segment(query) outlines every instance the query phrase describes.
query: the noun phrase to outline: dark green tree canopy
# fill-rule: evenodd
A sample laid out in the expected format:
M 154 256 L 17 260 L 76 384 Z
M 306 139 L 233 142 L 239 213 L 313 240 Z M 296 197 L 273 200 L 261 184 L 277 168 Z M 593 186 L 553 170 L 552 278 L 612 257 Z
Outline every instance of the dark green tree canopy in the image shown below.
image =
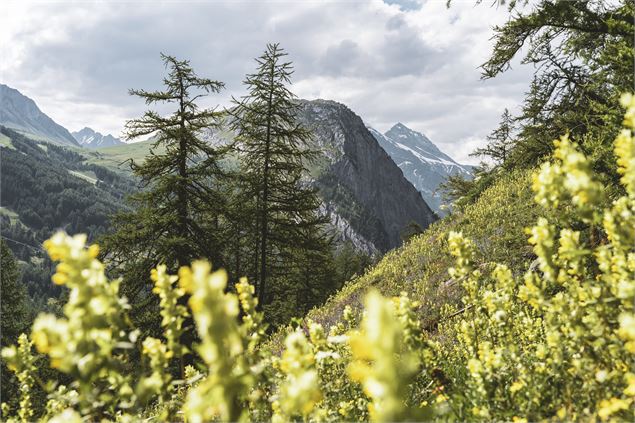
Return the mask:
M 0 271 L 1 287 L 0 285 L 2 299 L 1 304 L 1 340 L 0 344 L 4 347 L 12 344 L 16 342 L 19 335 L 28 328 L 29 323 L 29 313 L 27 308 L 28 304 L 26 293 L 26 289 L 21 285 L 20 276 L 20 272 L 14 256 L 4 241 L 0 239 Z
M 614 107 L 622 93 L 632 91 L 634 82 L 633 62 L 635 1 L 629 0 L 608 1 L 604 0 L 542 0 L 534 3 L 524 2 L 509 2 L 510 18 L 506 24 L 495 28 L 495 45 L 489 60 L 482 65 L 483 78 L 493 78 L 509 69 L 513 60 L 522 55 L 521 63 L 534 65 L 535 73 L 518 120 L 522 125 L 515 162 L 533 164 L 551 152 L 553 139 L 566 132 L 579 141 L 592 138 L 604 140 L 607 145 L 615 136 L 621 122 L 620 111 Z
M 173 271 L 199 258 L 209 259 L 217 266 L 222 264 L 221 245 L 223 240 L 218 221 L 222 219 L 224 197 L 217 188 L 218 182 L 224 175 L 219 163 L 225 151 L 213 147 L 200 137 L 203 131 L 218 126 L 219 113 L 214 110 L 199 108 L 197 101 L 204 96 L 219 92 L 224 83 L 197 76 L 188 61 L 181 61 L 171 56 L 161 55 L 168 73 L 163 81 L 164 89 L 156 91 L 130 90 L 130 94 L 141 98 L 149 105 L 164 103 L 175 106 L 174 112 L 165 116 L 153 110 L 146 111 L 143 116 L 126 122 L 126 137 L 130 140 L 145 136 L 152 136 L 154 140 L 150 155 L 141 163 L 130 162 L 132 169 L 145 190 L 130 197 L 132 211 L 118 214 L 114 219 L 114 233 L 103 238 L 104 255 L 113 271 L 124 275 L 123 291 L 135 306 L 136 317 L 141 321 L 150 320 L 156 322 L 156 313 L 149 311 L 148 304 L 154 298 L 148 295 L 150 288 L 149 271 L 158 264 L 163 262 Z
M 234 99 L 235 106 L 230 111 L 232 118 L 232 128 L 236 134 L 235 147 L 240 154 L 245 191 L 252 200 L 253 214 L 255 218 L 249 227 L 253 228 L 251 243 L 254 247 L 256 256 L 253 277 L 261 304 L 272 302 L 274 296 L 286 295 L 277 287 L 267 288 L 267 281 L 283 279 L 297 288 L 301 282 L 310 285 L 317 283 L 313 277 L 306 279 L 303 274 L 307 268 L 315 269 L 330 256 L 330 246 L 323 227 L 327 220 L 317 213 L 320 203 L 315 190 L 306 179 L 306 166 L 317 154 L 309 148 L 311 133 L 297 122 L 298 104 L 295 97 L 288 87 L 293 71 L 292 63 L 286 60 L 287 53 L 277 44 L 269 44 L 263 55 L 256 59 L 257 68 L 255 73 L 247 75 L 244 83 L 247 88 L 247 94 L 239 100 Z M 316 266 L 308 266 L 309 261 Z
M 549 157 L 554 147 L 553 140 L 567 133 L 578 143 L 589 158 L 594 169 L 616 193 L 621 189 L 618 183 L 619 177 L 612 157 L 612 142 L 621 127 L 622 115 L 617 105 L 622 94 L 633 90 L 635 83 L 634 61 L 635 33 L 635 0 L 540 0 L 535 2 L 523 1 L 493 1 L 492 5 L 507 5 L 510 14 L 506 24 L 494 28 L 494 47 L 489 59 L 482 66 L 483 79 L 494 78 L 509 70 L 514 61 L 533 66 L 535 70 L 519 114 L 515 116 L 504 113 L 499 128 L 490 135 L 487 146 L 476 151 L 477 155 L 491 156 L 497 165 L 493 169 L 481 168 L 475 181 L 463 181 L 453 177 L 444 185 L 449 198 L 463 197 L 460 203 L 468 204 L 495 180 L 500 169 L 531 168 Z M 509 139 L 510 128 L 513 136 Z
M 223 151 L 216 149 L 200 137 L 202 131 L 218 125 L 218 112 L 211 109 L 200 109 L 195 101 L 208 94 L 218 92 L 224 87 L 223 83 L 197 76 L 187 61 L 180 61 L 171 56 L 161 55 L 169 74 L 163 80 L 165 89 L 161 91 L 130 90 L 130 94 L 140 97 L 149 105 L 160 103 L 174 104 L 177 108 L 171 115 L 163 116 L 152 110 L 147 110 L 141 118 L 126 122 L 126 138 L 130 140 L 143 136 L 152 135 L 155 139 L 150 156 L 142 163 L 131 162 L 132 169 L 147 190 L 131 198 L 136 208 L 134 212 L 120 215 L 115 221 L 119 227 L 115 235 L 106 238 L 111 253 L 119 252 L 124 263 L 137 253 L 153 262 L 164 262 L 174 267 L 188 263 L 193 259 L 212 256 L 215 244 L 208 237 L 209 233 L 204 227 L 209 221 L 209 213 L 217 209 L 222 199 L 213 188 L 212 180 L 223 174 L 219 164 Z M 157 153 L 159 146 L 165 147 L 164 152 Z
M 514 145 L 515 141 L 516 124 L 514 119 L 508 109 L 505 109 L 501 117 L 501 121 L 498 128 L 493 131 L 487 138 L 488 144 L 484 147 L 478 148 L 469 156 L 478 157 L 489 157 L 497 165 L 503 164 L 508 158 Z

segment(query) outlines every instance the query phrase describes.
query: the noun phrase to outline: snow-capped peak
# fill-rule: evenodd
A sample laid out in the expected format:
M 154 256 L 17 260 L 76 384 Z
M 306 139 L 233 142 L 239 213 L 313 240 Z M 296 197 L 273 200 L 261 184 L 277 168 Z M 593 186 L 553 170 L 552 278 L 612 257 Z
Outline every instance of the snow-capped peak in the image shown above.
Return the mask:
M 107 135 L 103 135 L 99 133 L 88 127 L 84 127 L 84 128 L 76 132 L 72 132 L 73 137 L 76 139 L 81 146 L 91 148 L 107 147 L 124 144 L 121 140 L 109 134 Z
M 462 165 L 443 152 L 427 137 L 423 134 L 413 130 L 401 123 L 397 123 L 383 134 L 369 126 L 368 129 L 382 147 L 400 168 L 405 176 L 422 194 L 427 203 L 439 214 L 444 213 L 441 207 L 441 198 L 438 188 L 450 175 L 461 174 L 468 178 L 472 176 L 471 167 Z

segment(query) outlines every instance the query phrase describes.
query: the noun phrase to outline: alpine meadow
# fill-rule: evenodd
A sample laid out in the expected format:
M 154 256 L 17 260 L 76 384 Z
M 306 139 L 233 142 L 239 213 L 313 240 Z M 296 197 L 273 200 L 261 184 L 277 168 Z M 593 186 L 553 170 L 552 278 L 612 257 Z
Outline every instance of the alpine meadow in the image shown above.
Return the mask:
M 257 2 L 205 1 L 43 2 L 8 0 L 0 5 L 2 60 L 0 64 L 0 270 L 1 421 L 14 422 L 220 422 L 635 421 L 635 0 L 378 0 L 307 2 L 286 0 Z

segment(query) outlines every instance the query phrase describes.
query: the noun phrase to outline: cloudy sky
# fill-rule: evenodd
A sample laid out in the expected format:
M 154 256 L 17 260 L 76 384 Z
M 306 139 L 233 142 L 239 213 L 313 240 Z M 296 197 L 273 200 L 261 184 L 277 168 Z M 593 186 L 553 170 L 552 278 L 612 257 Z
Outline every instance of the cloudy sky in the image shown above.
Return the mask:
M 34 2 L 3 0 L 0 10 L 0 81 L 34 99 L 45 113 L 70 130 L 78 130 L 85 126 L 118 136 L 126 119 L 139 116 L 146 108 L 139 99 L 128 96 L 128 88 L 160 89 L 163 68 L 159 56 L 160 52 L 191 60 L 194 69 L 201 75 L 226 82 L 226 90 L 208 100 L 210 105 L 226 105 L 231 96 L 241 96 L 243 75 L 254 70 L 253 58 L 263 52 L 266 42 L 278 42 L 287 50 L 296 68 L 293 90 L 299 97 L 308 99 L 323 98 L 345 103 L 370 125 L 384 132 L 398 121 L 424 133 L 445 151 L 460 161 L 474 163 L 468 156 L 495 127 L 504 108 L 517 109 L 529 84 L 531 69 L 521 65 L 494 80 L 481 81 L 478 66 L 486 60 L 492 46 L 492 26 L 505 22 L 509 13 L 505 8 L 489 7 L 490 1 L 476 7 L 474 0 L 454 0 L 450 8 L 446 9 L 446 0 L 276 1 L 76 1 Z

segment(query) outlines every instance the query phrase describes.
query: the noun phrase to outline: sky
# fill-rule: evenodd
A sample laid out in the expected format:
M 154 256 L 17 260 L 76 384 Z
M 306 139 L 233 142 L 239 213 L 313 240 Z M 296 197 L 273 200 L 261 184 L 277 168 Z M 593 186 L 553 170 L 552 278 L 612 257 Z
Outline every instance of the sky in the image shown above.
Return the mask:
M 504 109 L 518 110 L 531 79 L 532 69 L 520 65 L 492 80 L 481 81 L 479 67 L 488 57 L 492 48 L 493 27 L 504 23 L 508 17 L 507 8 L 490 6 L 490 1 L 477 6 L 474 0 L 454 0 L 448 10 L 446 0 L 248 1 L 213 0 L 207 1 L 43 1 L 35 2 L 4 0 L 0 6 L 0 82 L 15 88 L 34 100 L 45 113 L 72 132 L 88 126 L 100 132 L 119 136 L 126 120 L 140 116 L 148 107 L 139 99 L 128 95 L 129 88 L 160 89 L 164 71 L 159 52 L 189 60 L 198 75 L 225 82 L 226 90 L 205 100 L 205 106 L 228 106 L 231 98 L 244 95 L 243 76 L 255 70 L 254 58 L 260 55 L 268 42 L 279 42 L 295 65 L 292 90 L 300 98 L 333 100 L 346 104 L 369 125 L 383 132 L 398 122 L 425 134 L 444 151 L 461 163 L 477 163 L 468 153 L 485 143 L 486 136 L 495 128 Z

